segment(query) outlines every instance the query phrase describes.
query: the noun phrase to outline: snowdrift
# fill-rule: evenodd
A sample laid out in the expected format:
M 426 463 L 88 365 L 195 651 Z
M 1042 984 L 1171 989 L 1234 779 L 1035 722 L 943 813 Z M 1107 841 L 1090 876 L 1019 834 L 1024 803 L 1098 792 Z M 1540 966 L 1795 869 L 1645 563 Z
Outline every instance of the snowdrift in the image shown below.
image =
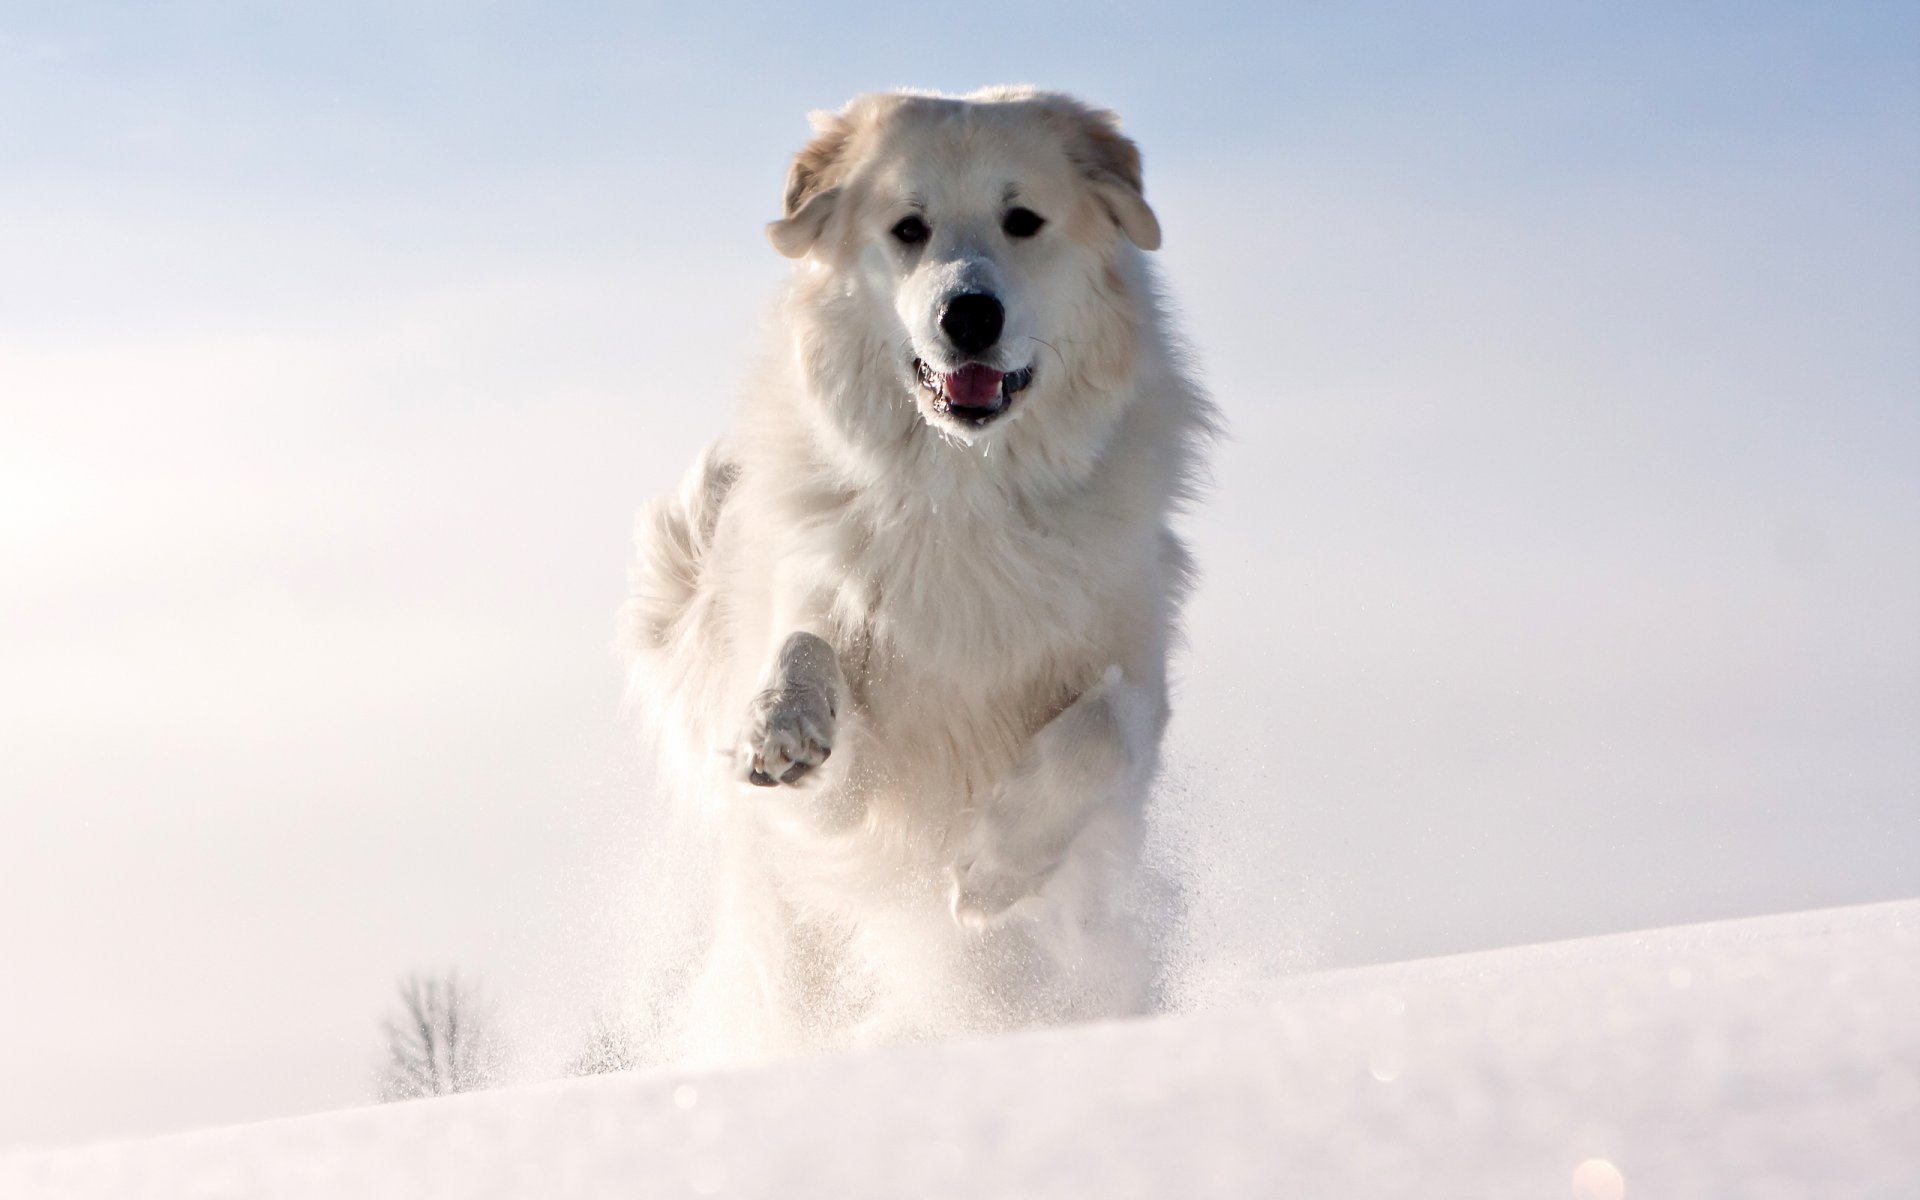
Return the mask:
M 606 1076 L 125 1143 L 0 1156 L 0 1196 L 15 1198 L 493 1197 L 694 1196 L 807 1198 L 986 1197 L 1659 1197 L 1904 1198 L 1920 1197 L 1920 900 L 1600 938 L 1302 977 L 1277 984 L 1272 1001 L 1232 1009 L 790 1063 L 751 1071 Z

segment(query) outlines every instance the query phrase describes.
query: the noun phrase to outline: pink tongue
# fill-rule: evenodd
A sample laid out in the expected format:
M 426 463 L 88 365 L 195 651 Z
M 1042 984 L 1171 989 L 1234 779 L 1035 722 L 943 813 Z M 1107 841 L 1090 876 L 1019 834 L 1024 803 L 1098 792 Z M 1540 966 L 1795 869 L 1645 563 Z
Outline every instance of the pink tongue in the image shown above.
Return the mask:
M 998 399 L 1003 373 L 979 364 L 970 364 L 955 373 L 944 376 L 943 384 L 946 395 L 952 404 L 972 408 L 994 407 Z

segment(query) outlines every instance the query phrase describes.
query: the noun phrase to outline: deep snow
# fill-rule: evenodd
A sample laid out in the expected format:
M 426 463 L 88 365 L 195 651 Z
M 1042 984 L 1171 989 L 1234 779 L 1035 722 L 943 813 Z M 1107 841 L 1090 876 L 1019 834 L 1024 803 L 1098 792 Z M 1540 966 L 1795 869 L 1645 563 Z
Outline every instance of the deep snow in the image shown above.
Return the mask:
M 1200 1013 L 814 1060 L 749 1071 L 606 1076 L 118 1144 L 0 1156 L 0 1196 L 13 1198 L 726 1196 L 733 1197 L 1428 1197 L 1905 1198 L 1920 1195 L 1920 900 L 1671 929 L 1298 977 L 1280 984 L 1272 1001 Z

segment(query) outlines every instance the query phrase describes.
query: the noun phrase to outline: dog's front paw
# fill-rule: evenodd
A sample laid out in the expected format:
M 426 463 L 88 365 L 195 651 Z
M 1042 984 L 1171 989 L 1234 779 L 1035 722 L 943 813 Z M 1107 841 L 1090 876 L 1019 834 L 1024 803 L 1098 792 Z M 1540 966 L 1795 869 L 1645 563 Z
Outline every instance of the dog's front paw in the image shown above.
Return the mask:
M 827 698 L 814 688 L 792 686 L 761 692 L 750 705 L 742 754 L 743 772 L 747 781 L 762 788 L 797 783 L 830 757 L 835 731 L 835 713 Z
M 981 930 L 998 923 L 1016 903 L 1037 893 L 1051 871 L 1017 866 L 986 849 L 965 851 L 951 869 L 950 906 L 955 921 L 968 929 Z

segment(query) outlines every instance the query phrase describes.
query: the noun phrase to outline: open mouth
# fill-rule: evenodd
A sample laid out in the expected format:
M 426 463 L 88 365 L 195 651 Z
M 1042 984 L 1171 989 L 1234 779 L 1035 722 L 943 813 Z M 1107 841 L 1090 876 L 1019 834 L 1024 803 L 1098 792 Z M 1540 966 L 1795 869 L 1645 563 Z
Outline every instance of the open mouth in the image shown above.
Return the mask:
M 938 372 L 917 358 L 913 364 L 920 387 L 928 393 L 935 411 L 971 426 L 980 427 L 991 422 L 1008 410 L 1014 397 L 1029 387 L 1033 377 L 1032 366 L 1004 373 L 979 363 L 968 364 L 951 373 Z

